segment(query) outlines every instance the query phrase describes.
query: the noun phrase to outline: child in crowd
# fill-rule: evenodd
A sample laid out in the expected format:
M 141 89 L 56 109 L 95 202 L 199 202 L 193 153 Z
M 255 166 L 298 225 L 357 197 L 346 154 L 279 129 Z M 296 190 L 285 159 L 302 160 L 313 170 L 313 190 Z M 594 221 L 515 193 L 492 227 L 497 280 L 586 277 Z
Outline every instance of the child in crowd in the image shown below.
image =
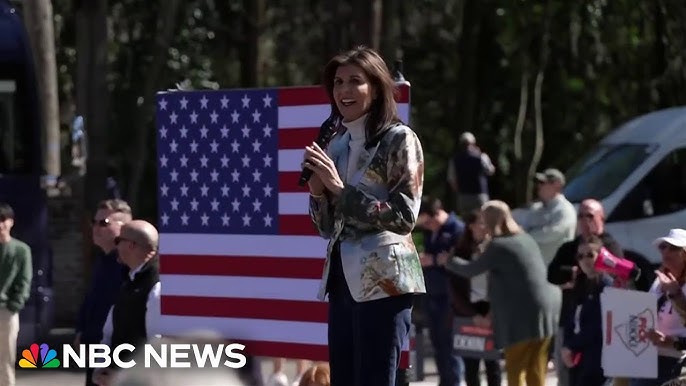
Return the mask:
M 602 317 L 600 299 L 600 295 L 605 287 L 612 286 L 614 282 L 613 278 L 606 274 L 598 272 L 594 267 L 595 263 L 603 244 L 600 238 L 594 236 L 578 246 L 577 256 L 578 266 L 585 275 L 578 275 L 573 288 L 575 311 L 566 322 L 565 329 L 564 346 L 562 350 L 562 358 L 566 366 L 570 368 L 570 386 L 603 386 L 609 381 L 605 376 L 601 365 L 602 351 Z

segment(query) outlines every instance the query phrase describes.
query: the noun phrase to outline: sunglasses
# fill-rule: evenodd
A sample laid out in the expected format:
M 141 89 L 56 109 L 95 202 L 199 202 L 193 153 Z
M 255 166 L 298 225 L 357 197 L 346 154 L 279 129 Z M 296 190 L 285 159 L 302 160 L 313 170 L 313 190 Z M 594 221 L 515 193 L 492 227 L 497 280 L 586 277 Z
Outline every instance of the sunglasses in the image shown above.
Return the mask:
M 684 248 L 676 246 L 668 243 L 661 243 L 660 245 L 659 243 L 658 249 L 661 251 L 667 250 L 674 251 L 682 250 Z
M 99 219 L 101 220 L 94 219 L 92 220 L 92 224 L 93 226 L 106 227 L 113 223 L 112 222 L 109 218 L 104 218 L 106 219 Z
M 589 213 L 583 213 L 578 215 L 578 219 L 587 219 L 591 220 L 594 219 L 594 215 Z
M 578 253 L 576 256 L 577 260 L 580 260 L 584 258 L 594 258 L 596 257 L 596 253 L 592 252 L 589 252 L 585 253 Z

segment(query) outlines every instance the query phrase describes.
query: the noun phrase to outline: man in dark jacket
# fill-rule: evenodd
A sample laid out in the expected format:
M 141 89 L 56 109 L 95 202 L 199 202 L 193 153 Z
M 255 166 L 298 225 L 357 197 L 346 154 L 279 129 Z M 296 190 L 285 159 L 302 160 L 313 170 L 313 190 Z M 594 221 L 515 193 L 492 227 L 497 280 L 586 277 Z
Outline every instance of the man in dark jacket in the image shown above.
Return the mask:
M 91 282 L 87 290 L 79 312 L 76 329 L 76 338 L 74 344 L 97 344 L 101 342 L 103 326 L 109 310 L 113 304 L 128 268 L 119 262 L 118 254 L 115 244 L 115 238 L 119 236 L 123 225 L 132 220 L 131 207 L 124 201 L 116 199 L 111 199 L 100 202 L 92 222 L 92 236 L 94 244 L 100 249 L 100 253 L 94 264 L 91 276 Z M 92 369 L 87 370 L 86 386 L 94 385 L 92 381 Z
M 461 359 L 453 354 L 452 343 L 453 339 L 452 318 L 452 311 L 450 299 L 448 275 L 444 267 L 437 264 L 441 255 L 448 255 L 454 248 L 464 229 L 464 225 L 454 213 L 449 213 L 444 210 L 441 201 L 435 198 L 428 197 L 423 199 L 420 209 L 418 222 L 424 230 L 424 250 L 419 257 L 423 270 L 427 291 L 427 295 L 425 299 L 426 313 L 429 324 L 429 331 L 439 375 L 439 386 L 459 386 L 461 382 L 462 364 Z
M 623 257 L 623 251 L 619 245 L 604 229 L 605 216 L 603 206 L 596 200 L 588 199 L 581 203 L 578 210 L 578 225 L 579 235 L 573 240 L 562 244 L 558 250 L 548 268 L 548 281 L 554 284 L 560 285 L 563 290 L 563 298 L 559 329 L 555 344 L 555 360 L 559 386 L 569 386 L 569 371 L 563 363 L 561 357 L 561 350 L 564 337 L 564 325 L 574 311 L 574 298 L 572 290 L 576 278 L 584 274 L 578 270 L 576 257 L 579 244 L 582 240 L 586 240 L 593 236 L 598 236 L 606 249 L 616 256 Z
M 458 153 L 450 160 L 448 167 L 448 174 L 447 178 L 452 190 L 457 196 L 457 210 L 460 216 L 465 216 L 473 210 L 481 207 L 489 198 L 489 193 L 488 178 L 495 173 L 495 167 L 487 153 L 483 152 L 477 145 L 475 136 L 469 132 L 465 132 L 460 136 Z

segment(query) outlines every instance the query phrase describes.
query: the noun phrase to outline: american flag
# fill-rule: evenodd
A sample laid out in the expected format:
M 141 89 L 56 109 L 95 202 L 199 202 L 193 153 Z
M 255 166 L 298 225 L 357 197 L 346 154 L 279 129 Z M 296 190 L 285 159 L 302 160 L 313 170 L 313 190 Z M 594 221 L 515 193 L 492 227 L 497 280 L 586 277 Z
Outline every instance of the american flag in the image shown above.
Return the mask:
M 316 299 L 323 268 L 327 242 L 317 234 L 308 214 L 308 190 L 297 185 L 305 145 L 310 145 L 330 111 L 328 97 L 320 86 L 286 88 L 159 92 L 157 98 L 158 208 L 160 236 L 160 264 L 162 288 L 162 327 L 164 335 L 176 335 L 193 330 L 212 330 L 231 340 L 245 344 L 247 353 L 258 356 L 327 360 L 327 303 Z M 399 86 L 398 108 L 402 119 L 409 122 L 409 84 L 404 83 Z M 407 368 L 407 351 L 402 362 Z

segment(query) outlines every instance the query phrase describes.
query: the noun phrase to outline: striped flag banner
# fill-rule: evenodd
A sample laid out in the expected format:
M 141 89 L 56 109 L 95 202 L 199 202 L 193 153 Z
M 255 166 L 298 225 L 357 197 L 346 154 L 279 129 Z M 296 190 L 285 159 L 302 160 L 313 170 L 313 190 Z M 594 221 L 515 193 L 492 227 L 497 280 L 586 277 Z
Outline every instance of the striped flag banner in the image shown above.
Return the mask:
M 316 299 L 323 268 L 327 241 L 318 236 L 308 215 L 308 189 L 297 185 L 304 150 L 316 137 L 321 124 L 329 115 L 330 107 L 326 92 L 319 86 L 205 91 L 171 91 L 157 93 L 158 222 L 160 233 L 160 265 L 162 288 L 162 334 L 177 335 L 196 330 L 213 330 L 227 339 L 245 344 L 247 353 L 258 356 L 327 360 L 327 303 Z M 409 83 L 399 84 L 398 105 L 401 118 L 408 123 L 410 92 Z M 403 368 L 408 366 L 407 346 L 402 360 Z

